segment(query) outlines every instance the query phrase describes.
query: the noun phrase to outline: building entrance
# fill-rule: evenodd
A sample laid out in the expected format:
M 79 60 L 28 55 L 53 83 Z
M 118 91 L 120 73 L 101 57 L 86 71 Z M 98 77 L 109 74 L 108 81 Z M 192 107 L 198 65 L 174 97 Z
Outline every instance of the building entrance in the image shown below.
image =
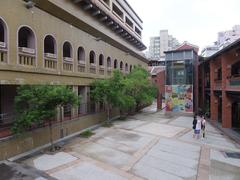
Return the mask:
M 222 97 L 219 97 L 218 100 L 218 122 L 221 123 L 222 123 Z
M 239 129 L 240 131 L 240 102 L 234 102 L 232 105 L 232 127 L 235 128 Z

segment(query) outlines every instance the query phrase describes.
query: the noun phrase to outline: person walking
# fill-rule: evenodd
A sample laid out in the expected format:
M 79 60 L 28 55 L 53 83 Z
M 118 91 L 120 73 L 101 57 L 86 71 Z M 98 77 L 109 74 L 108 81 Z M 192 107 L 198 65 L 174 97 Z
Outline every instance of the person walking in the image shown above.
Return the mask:
M 194 133 L 195 131 L 195 134 L 197 137 L 198 140 L 200 138 L 201 124 L 201 119 L 198 115 L 197 120 L 196 127 Z
M 205 138 L 206 128 L 206 121 L 204 115 L 202 117 L 201 123 L 201 127 L 203 138 Z
M 192 129 L 193 127 L 193 137 L 194 139 L 196 135 L 195 132 L 197 122 L 197 118 L 195 114 L 194 116 L 193 123 L 192 122 L 193 126 Z

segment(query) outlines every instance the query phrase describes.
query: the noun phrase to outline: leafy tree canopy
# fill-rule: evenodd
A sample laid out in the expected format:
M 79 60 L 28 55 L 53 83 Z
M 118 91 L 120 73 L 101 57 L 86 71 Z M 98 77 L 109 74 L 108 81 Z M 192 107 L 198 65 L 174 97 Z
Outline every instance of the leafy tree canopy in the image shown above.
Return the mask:
M 13 132 L 18 133 L 26 130 L 30 128 L 34 125 L 43 123 L 45 121 L 51 121 L 56 115 L 57 111 L 57 107 L 63 106 L 65 104 L 70 104 L 74 106 L 78 104 L 80 99 L 69 87 L 65 86 L 38 85 L 24 85 L 17 88 L 17 95 L 15 98 L 15 107 L 17 114 L 17 118 L 13 127 Z

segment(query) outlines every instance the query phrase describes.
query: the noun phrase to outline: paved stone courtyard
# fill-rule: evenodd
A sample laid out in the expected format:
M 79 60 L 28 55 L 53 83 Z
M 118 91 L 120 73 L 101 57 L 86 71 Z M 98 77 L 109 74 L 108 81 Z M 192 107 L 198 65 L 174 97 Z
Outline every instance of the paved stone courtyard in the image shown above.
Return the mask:
M 216 129 L 209 124 L 207 126 L 206 138 L 197 140 L 192 138 L 192 118 L 183 116 L 173 117 L 166 117 L 163 112 L 155 112 L 155 106 L 150 106 L 137 115 L 128 117 L 125 121 L 115 121 L 111 128 L 100 127 L 94 131 L 95 135 L 87 139 L 76 137 L 64 145 L 64 150 L 53 155 L 42 154 L 24 161 L 21 163 L 29 165 L 45 172 L 52 177 L 61 180 L 122 180 L 126 179 L 177 180 L 185 179 L 190 180 L 198 179 L 207 180 L 205 179 L 217 180 L 221 179 L 228 180 L 240 180 L 240 159 L 236 159 L 227 157 L 224 152 L 240 152 L 239 146 L 229 139 Z

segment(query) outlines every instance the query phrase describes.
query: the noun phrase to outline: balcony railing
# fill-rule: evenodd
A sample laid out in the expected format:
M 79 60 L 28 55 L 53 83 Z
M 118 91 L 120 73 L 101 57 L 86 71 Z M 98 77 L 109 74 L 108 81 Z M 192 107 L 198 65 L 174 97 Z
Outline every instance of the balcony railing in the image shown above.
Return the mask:
M 111 76 L 112 74 L 112 67 L 107 67 L 107 75 Z
M 232 75 L 229 80 L 229 85 L 232 86 L 240 86 L 240 74 L 234 74 L 236 75 Z
M 44 67 L 50 69 L 57 69 L 57 58 L 56 54 L 45 53 L 44 56 L 45 56 L 44 59 Z
M 86 68 L 85 67 L 86 65 L 84 60 L 79 60 L 78 63 L 78 72 L 85 72 Z
M 73 71 L 73 59 L 68 57 L 64 57 L 63 60 L 63 70 L 66 71 Z
M 100 75 L 104 75 L 104 68 L 105 70 L 104 66 L 100 66 L 99 69 L 99 73 Z
M 5 49 L 1 49 L 0 47 L 0 62 L 3 63 L 7 63 L 7 50 Z
M 91 63 L 90 66 L 90 73 L 96 74 L 96 64 Z
M 28 48 L 24 47 L 19 47 L 19 63 L 20 65 L 29 66 L 35 66 L 36 64 L 36 60 L 35 49 Z

